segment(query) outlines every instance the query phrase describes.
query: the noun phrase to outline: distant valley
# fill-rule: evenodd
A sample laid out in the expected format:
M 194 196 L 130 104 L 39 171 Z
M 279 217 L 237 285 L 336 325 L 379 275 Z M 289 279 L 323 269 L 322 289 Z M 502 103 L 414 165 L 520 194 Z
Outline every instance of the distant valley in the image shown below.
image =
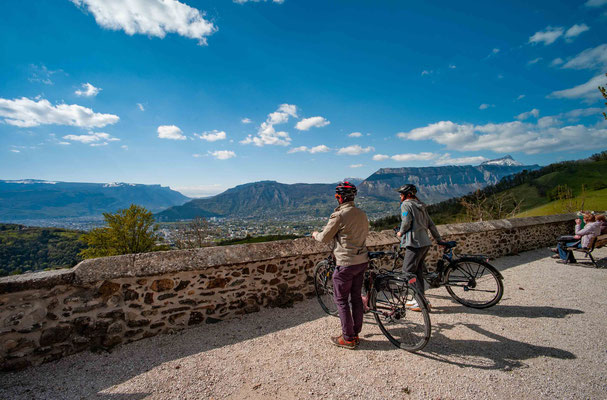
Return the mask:
M 334 191 L 335 183 L 327 184 L 285 184 L 273 181 L 262 181 L 237 186 L 213 197 L 193 200 L 181 206 L 175 206 L 157 214 L 158 221 L 176 221 L 197 217 L 262 218 L 296 218 L 327 216 L 335 207 Z M 533 170 L 541 168 L 537 165 L 525 166 L 507 157 L 490 161 L 478 166 L 453 166 L 406 168 L 382 168 L 361 182 L 357 202 L 372 218 L 393 214 L 398 206 L 398 197 L 395 190 L 405 183 L 413 183 L 418 186 L 421 199 L 428 203 L 436 203 L 450 198 L 457 197 L 498 182 L 503 178 L 525 170 Z
M 239 185 L 215 196 L 201 199 L 191 199 L 172 189 L 158 185 L 119 183 L 84 183 L 54 182 L 28 179 L 18 181 L 0 180 L 0 221 L 13 222 L 75 218 L 99 218 L 103 212 L 111 212 L 137 204 L 155 213 L 158 220 L 164 222 L 186 220 L 198 217 L 211 218 L 297 220 L 324 217 L 335 208 L 334 190 L 335 183 L 311 184 L 307 183 L 285 184 L 273 181 L 262 181 Z M 503 178 L 525 170 L 539 169 L 538 165 L 524 166 L 507 156 L 475 166 L 458 166 L 383 168 L 363 180 L 353 178 L 359 188 L 358 204 L 373 218 L 393 214 L 398 206 L 398 197 L 395 190 L 406 182 L 418 185 L 420 198 L 427 203 L 434 203 L 460 196 L 498 182 Z M 31 225 L 46 225 L 43 223 L 34 223 Z
M 183 204 L 191 199 L 178 192 L 159 185 L 151 185 L 120 183 L 87 183 L 55 182 L 29 179 L 27 180 L 0 180 L 0 221 L 16 221 L 30 219 L 42 219 L 92 217 L 98 217 L 104 212 L 114 212 L 119 209 L 128 207 L 132 204 L 138 204 L 154 212 L 160 211 L 169 207 Z

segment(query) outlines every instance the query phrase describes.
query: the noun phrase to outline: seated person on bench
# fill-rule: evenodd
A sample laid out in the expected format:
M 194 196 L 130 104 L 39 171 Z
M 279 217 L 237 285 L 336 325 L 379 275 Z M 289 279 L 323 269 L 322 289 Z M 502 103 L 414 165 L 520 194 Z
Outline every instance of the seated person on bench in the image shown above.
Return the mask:
M 598 215 L 596 216 L 596 220 L 599 224 L 600 222 L 600 230 L 601 228 L 600 234 L 602 235 L 607 234 L 607 219 L 606 215 Z
M 577 262 L 571 250 L 567 250 L 568 247 L 589 248 L 592 239 L 600 235 L 600 222 L 597 222 L 595 216 L 590 213 L 586 213 L 582 216 L 586 224 L 582 230 L 581 225 L 581 220 L 576 218 L 575 234 L 574 238 L 579 240 L 572 242 L 565 243 L 559 242 L 557 246 L 557 249 L 560 259 L 556 262 L 566 264 Z

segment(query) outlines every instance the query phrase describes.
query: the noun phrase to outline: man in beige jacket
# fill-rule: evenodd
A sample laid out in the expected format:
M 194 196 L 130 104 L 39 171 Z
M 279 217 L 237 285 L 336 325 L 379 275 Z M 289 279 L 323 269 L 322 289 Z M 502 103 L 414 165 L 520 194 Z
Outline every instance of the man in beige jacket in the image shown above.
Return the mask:
M 363 303 L 361 297 L 361 292 L 364 279 L 364 273 L 368 265 L 368 257 L 366 245 L 366 240 L 368 232 L 368 220 L 365 213 L 354 205 L 354 198 L 357 193 L 356 186 L 346 181 L 338 184 L 335 197 L 338 201 L 339 205 L 331 215 L 329 221 L 321 233 L 315 232 L 311 235 L 317 240 L 324 243 L 334 243 L 334 253 L 337 266 L 333 275 L 334 299 L 337 306 L 342 328 L 342 335 L 335 337 L 331 337 L 331 342 L 337 346 L 354 349 L 358 346 L 359 340 L 358 335 L 362 328 L 363 320 Z M 350 310 L 350 301 L 353 306 Z

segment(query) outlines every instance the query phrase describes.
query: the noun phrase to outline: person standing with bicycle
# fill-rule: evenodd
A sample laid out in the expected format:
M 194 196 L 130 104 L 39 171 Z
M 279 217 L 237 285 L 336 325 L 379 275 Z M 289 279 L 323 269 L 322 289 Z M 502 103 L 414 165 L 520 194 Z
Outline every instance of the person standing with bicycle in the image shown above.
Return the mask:
M 406 249 L 403 265 L 403 272 L 411 275 L 415 275 L 416 279 L 414 284 L 421 294 L 425 295 L 423 272 L 425 268 L 424 261 L 432 243 L 427 232 L 429 230 L 436 241 L 440 243 L 442 239 L 435 225 L 427 212 L 425 204 L 420 201 L 416 196 L 417 190 L 416 186 L 412 184 L 405 184 L 397 190 L 400 194 L 401 208 L 401 225 L 397 235 L 401 240 L 401 246 Z M 422 311 L 419 305 L 415 300 L 406 304 L 412 311 Z M 428 310 L 432 305 L 428 302 Z
M 361 294 L 364 278 L 364 273 L 368 265 L 368 255 L 366 244 L 369 223 L 365 212 L 355 206 L 354 201 L 357 191 L 356 186 L 344 180 L 337 185 L 335 196 L 339 205 L 331 215 L 329 220 L 322 232 L 313 232 L 313 238 L 324 243 L 335 243 L 333 253 L 336 260 L 336 267 L 333 275 L 334 299 L 337 306 L 343 334 L 331 338 L 331 343 L 337 346 L 355 350 L 359 343 L 358 335 L 362 329 L 363 319 L 363 305 Z

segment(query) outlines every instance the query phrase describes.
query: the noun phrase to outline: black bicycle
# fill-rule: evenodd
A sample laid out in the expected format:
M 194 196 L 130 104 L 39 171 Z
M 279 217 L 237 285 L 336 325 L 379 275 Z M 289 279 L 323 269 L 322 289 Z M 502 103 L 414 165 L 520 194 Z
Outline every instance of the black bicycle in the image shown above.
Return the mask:
M 503 277 L 499 271 L 489 263 L 489 257 L 482 255 L 474 255 L 466 254 L 454 255 L 453 250 L 458 243 L 454 241 L 438 243 L 444 248 L 442 258 L 437 262 L 436 271 L 432 272 L 424 271 L 424 279 L 430 287 L 435 288 L 445 286 L 449 294 L 458 302 L 465 306 L 480 309 L 491 307 L 500 301 L 504 292 Z M 395 248 L 396 257 L 393 262 L 393 269 L 403 265 L 404 249 Z
M 363 289 L 363 304 L 367 312 L 372 313 L 383 334 L 397 347 L 409 351 L 419 351 L 428 343 L 431 333 L 431 323 L 426 299 L 413 285 L 415 277 L 410 279 L 401 273 L 382 269 L 377 266 L 376 260 L 385 257 L 397 258 L 398 252 L 369 252 L 369 266 L 365 274 Z M 327 258 L 316 265 L 314 276 L 314 281 L 317 298 L 324 311 L 332 315 L 337 315 L 337 308 L 333 299 L 333 286 L 332 277 L 336 266 L 333 256 Z M 413 304 L 420 308 L 418 312 L 410 310 Z

